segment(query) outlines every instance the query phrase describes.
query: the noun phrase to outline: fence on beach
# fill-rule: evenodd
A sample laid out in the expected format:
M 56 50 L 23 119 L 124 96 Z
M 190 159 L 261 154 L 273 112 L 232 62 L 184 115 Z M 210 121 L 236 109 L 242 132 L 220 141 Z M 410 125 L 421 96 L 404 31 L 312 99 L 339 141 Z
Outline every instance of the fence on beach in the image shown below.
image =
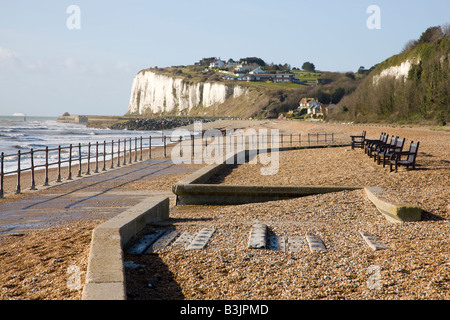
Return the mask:
M 152 159 L 152 147 L 162 147 L 163 156 L 167 159 L 167 146 L 174 143 L 191 139 L 192 155 L 194 157 L 194 139 L 198 139 L 193 134 L 182 136 L 167 135 L 163 133 L 159 136 L 137 137 L 123 139 L 83 144 L 71 144 L 67 146 L 59 146 L 55 148 L 31 149 L 27 153 L 18 150 L 17 154 L 5 155 L 3 151 L 0 155 L 0 198 L 4 197 L 5 192 L 4 185 L 4 178 L 9 175 L 16 175 L 16 195 L 22 192 L 22 172 L 30 172 L 31 190 L 36 190 L 35 170 L 44 170 L 44 179 L 43 186 L 49 186 L 49 168 L 57 168 L 57 175 L 56 182 L 59 183 L 63 181 L 61 170 L 64 166 L 68 172 L 66 180 L 73 180 L 74 174 L 78 177 L 83 177 L 83 163 L 85 170 L 84 174 L 89 175 L 116 168 L 146 159 Z M 278 147 L 333 145 L 335 138 L 333 133 L 307 133 L 302 141 L 302 134 L 278 134 Z M 211 146 L 215 143 L 210 141 L 212 137 L 200 136 L 202 148 Z M 5 171 L 4 165 L 7 160 L 15 162 L 15 170 Z M 246 143 L 241 134 L 241 139 L 237 139 L 233 144 Z M 45 160 L 40 163 L 36 163 L 37 156 Z M 77 165 L 77 173 L 72 171 Z

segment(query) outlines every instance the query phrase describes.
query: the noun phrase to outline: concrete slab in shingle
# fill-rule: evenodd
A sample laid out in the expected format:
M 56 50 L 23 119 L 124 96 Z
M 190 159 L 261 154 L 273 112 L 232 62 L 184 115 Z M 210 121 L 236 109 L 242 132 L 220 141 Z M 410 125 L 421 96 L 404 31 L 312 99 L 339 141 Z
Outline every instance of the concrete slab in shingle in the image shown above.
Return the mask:
M 271 250 L 283 252 L 286 252 L 286 239 L 284 236 L 272 235 L 268 237 L 268 249 Z
M 288 249 L 291 252 L 296 252 L 300 251 L 301 247 L 302 247 L 306 244 L 305 243 L 304 239 L 300 236 L 289 236 L 288 239 L 287 243 Z
M 368 232 L 360 231 L 360 233 L 367 244 L 372 250 L 377 251 L 375 250 L 380 250 L 388 248 L 389 247 L 385 244 L 379 242 L 376 236 L 369 233 Z
M 178 236 L 180 232 L 176 230 L 167 230 L 163 235 L 152 244 L 148 248 L 145 253 L 147 254 L 161 251 L 165 248 Z
M 135 255 L 139 255 L 144 253 L 151 244 L 155 242 L 158 238 L 162 236 L 165 231 L 166 230 L 158 229 L 141 237 L 136 243 L 127 250 L 127 253 Z
M 202 228 L 204 229 L 200 230 L 186 249 L 189 250 L 201 250 L 205 248 L 209 240 L 215 231 L 215 229 L 209 228 Z
M 267 225 L 263 224 L 255 224 L 254 226 L 253 224 L 250 234 L 248 244 L 248 248 L 257 249 L 266 248 L 267 236 Z
M 172 245 L 172 247 L 181 247 L 185 248 L 191 243 L 195 236 L 195 232 L 188 231 L 184 231 L 175 241 Z
M 311 233 L 307 233 L 306 235 L 306 239 L 307 241 L 311 252 L 326 252 L 327 250 L 324 243 L 323 242 L 319 237 Z

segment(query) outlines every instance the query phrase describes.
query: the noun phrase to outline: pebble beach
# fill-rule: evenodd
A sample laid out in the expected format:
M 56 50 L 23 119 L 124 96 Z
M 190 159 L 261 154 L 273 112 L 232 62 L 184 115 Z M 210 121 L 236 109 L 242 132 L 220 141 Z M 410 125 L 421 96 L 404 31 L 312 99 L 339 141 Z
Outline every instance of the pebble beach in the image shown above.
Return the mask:
M 291 150 L 279 152 L 280 167 L 276 175 L 264 176 L 260 174 L 261 164 L 244 164 L 213 177 L 209 183 L 260 185 L 315 185 L 378 186 L 387 191 L 386 200 L 420 206 L 423 211 L 421 221 L 396 224 L 388 221 L 365 196 L 364 190 L 346 191 L 271 202 L 224 206 L 171 206 L 169 221 L 149 226 L 144 232 L 160 228 L 196 232 L 203 228 L 214 228 L 214 232 L 205 249 L 188 251 L 182 246 L 169 246 L 157 253 L 140 256 L 125 254 L 127 294 L 129 300 L 315 300 L 320 299 L 439 300 L 450 299 L 450 256 L 449 252 L 450 184 L 450 131 L 443 129 L 431 129 L 427 127 L 371 126 L 264 120 L 252 121 L 209 123 L 224 128 L 261 128 L 276 129 L 285 134 L 334 133 L 337 143 L 350 143 L 349 135 L 357 135 L 366 129 L 368 137 L 377 138 L 381 131 L 407 138 L 405 146 L 411 141 L 421 140 L 416 170 L 400 169 L 396 172 L 389 172 L 389 168 L 378 165 L 360 149 L 351 150 L 349 146 L 332 148 Z M 24 236 L 0 236 L 1 286 L 1 299 L 81 299 L 81 289 L 67 289 L 67 267 L 72 264 L 79 265 L 83 281 L 89 250 L 91 231 L 103 221 L 87 219 L 43 230 L 31 230 Z M 247 248 L 249 233 L 255 223 L 267 224 L 269 235 L 284 239 L 286 246 L 284 251 Z M 178 176 L 174 179 L 161 181 L 143 180 L 132 187 L 137 190 L 171 190 L 171 182 L 184 176 Z M 305 237 L 312 233 L 322 240 L 326 248 L 326 252 L 311 252 Z M 369 232 L 385 245 L 384 249 L 374 251 L 364 241 L 361 232 Z

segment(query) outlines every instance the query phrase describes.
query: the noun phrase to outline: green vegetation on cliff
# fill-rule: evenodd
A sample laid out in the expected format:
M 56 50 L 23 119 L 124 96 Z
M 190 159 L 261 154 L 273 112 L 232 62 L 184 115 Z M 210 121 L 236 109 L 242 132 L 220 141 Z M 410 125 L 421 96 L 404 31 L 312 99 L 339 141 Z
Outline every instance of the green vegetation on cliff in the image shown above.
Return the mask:
M 352 94 L 344 96 L 333 113 L 328 116 L 330 120 L 365 122 L 410 122 L 414 123 L 427 122 L 442 124 L 447 123 L 450 119 L 450 29 L 448 25 L 444 27 L 431 27 L 424 32 L 419 39 L 408 43 L 400 54 L 395 55 L 379 64 L 362 82 Z M 407 61 L 411 62 L 411 66 L 406 77 L 383 76 L 382 72 L 390 68 L 399 66 Z

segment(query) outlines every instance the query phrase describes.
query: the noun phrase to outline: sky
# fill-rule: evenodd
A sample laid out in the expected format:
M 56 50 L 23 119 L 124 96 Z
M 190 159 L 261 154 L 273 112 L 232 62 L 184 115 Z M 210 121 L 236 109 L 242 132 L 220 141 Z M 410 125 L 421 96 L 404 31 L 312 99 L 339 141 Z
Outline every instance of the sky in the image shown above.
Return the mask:
M 450 23 L 450 1 L 446 0 L 341 0 L 306 1 L 302 0 L 233 0 L 229 1 L 197 0 L 182 1 L 174 0 L 157 1 L 149 0 L 28 0 L 0 0 L 0 115 L 23 113 L 29 116 L 58 116 L 64 113 L 94 115 L 122 115 L 127 112 L 133 78 L 141 70 L 149 67 L 193 64 L 204 57 L 217 57 L 224 60 L 248 57 L 260 57 L 267 63 L 287 63 L 299 69 L 306 60 L 313 63 L 318 71 L 356 72 L 361 65 L 368 68 L 400 52 L 409 40 L 416 39 L 429 27 Z

